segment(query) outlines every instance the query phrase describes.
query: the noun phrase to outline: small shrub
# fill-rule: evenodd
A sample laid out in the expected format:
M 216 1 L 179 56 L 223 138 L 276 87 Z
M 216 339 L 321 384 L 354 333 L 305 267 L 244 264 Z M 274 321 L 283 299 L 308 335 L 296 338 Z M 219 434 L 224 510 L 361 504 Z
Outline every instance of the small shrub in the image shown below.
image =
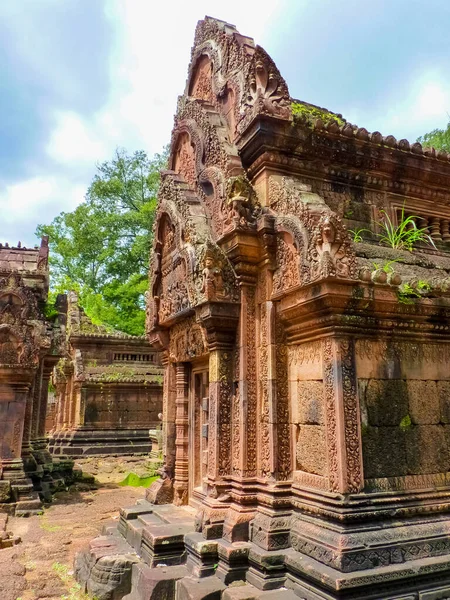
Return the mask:
M 412 252 L 417 243 L 425 243 L 436 247 L 426 227 L 418 228 L 415 221 L 420 218 L 412 215 L 405 216 L 403 206 L 401 214 L 401 218 L 396 226 L 392 221 L 386 211 L 382 210 L 382 221 L 378 223 L 382 231 L 378 236 L 381 242 L 390 247 L 397 250 L 407 250 Z

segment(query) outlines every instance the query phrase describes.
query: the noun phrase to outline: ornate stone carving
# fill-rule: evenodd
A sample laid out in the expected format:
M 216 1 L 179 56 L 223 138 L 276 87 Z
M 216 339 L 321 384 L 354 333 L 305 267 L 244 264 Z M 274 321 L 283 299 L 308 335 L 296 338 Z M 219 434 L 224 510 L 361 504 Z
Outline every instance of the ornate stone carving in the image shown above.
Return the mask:
M 247 178 L 243 175 L 232 177 L 227 180 L 227 188 L 226 192 L 227 196 L 227 228 L 236 228 L 240 229 L 255 227 L 256 219 L 261 209 L 256 193 Z
M 267 54 L 261 47 L 257 46 L 250 63 L 248 66 L 242 95 L 243 101 L 243 107 L 241 119 L 238 124 L 238 131 L 242 132 L 256 115 L 262 114 L 287 120 L 291 120 L 291 101 L 287 86 L 271 58 Z
M 330 213 L 324 213 L 315 227 L 311 236 L 311 240 L 308 253 L 311 260 L 311 280 L 321 279 L 331 277 L 337 277 L 356 279 L 356 257 L 353 250 L 351 241 L 343 228 L 340 218 Z
M 195 305 L 205 301 L 231 301 L 236 302 L 239 298 L 239 291 L 234 270 L 229 260 L 222 251 L 216 244 L 207 243 L 197 248 L 196 256 L 196 265 L 194 276 L 196 295 Z
M 300 284 L 299 269 L 299 259 L 298 254 L 292 243 L 289 242 L 286 238 L 279 235 L 277 239 L 276 260 L 277 268 L 274 273 L 273 278 L 273 292 L 276 294 L 294 287 Z
M 171 330 L 170 335 L 170 341 L 169 352 L 171 361 L 176 362 L 187 362 L 195 358 L 203 356 L 207 354 L 207 346 L 205 333 L 201 325 L 195 322 L 194 317 L 190 317 L 181 323 L 174 325 Z

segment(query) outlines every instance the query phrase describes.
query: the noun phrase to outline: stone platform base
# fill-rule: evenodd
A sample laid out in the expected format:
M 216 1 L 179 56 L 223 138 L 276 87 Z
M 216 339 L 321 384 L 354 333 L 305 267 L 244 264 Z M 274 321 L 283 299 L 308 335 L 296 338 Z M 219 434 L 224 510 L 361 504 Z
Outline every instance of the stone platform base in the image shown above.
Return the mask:
M 300 598 L 304 600 L 450 600 L 450 556 L 444 552 L 442 556 L 415 558 L 406 562 L 346 573 L 338 571 L 291 548 L 271 551 L 262 550 L 252 542 L 229 542 L 223 539 L 208 540 L 195 530 L 193 508 L 170 505 L 154 505 L 143 499 L 134 506 L 121 510 L 119 523 L 105 526 L 103 534 L 91 542 L 89 548 L 77 555 L 75 562 L 75 575 L 83 590 L 101 600 L 296 600 Z
M 70 431 L 64 431 L 53 434 L 49 438 L 49 450 L 53 456 L 66 455 L 72 458 L 80 458 L 88 456 L 99 456 L 145 454 L 149 454 L 152 450 L 154 442 L 149 434 L 149 429 L 119 430 L 121 429 L 110 430 L 88 429 L 87 428 Z

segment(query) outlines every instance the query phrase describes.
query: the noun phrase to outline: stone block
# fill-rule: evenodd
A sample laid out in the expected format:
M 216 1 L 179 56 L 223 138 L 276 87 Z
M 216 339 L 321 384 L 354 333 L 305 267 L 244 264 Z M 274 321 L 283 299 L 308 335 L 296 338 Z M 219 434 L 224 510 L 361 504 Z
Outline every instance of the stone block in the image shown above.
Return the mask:
M 409 413 L 412 423 L 416 425 L 431 425 L 440 423 L 440 406 L 439 397 L 437 391 L 437 385 L 435 381 L 409 380 L 407 385 L 409 400 Z
M 325 421 L 324 412 L 324 400 L 323 381 L 297 381 L 297 414 L 296 422 L 300 424 L 314 424 L 323 425 Z
M 216 576 L 199 579 L 191 577 L 186 577 L 178 581 L 176 585 L 176 596 L 177 600 L 220 600 L 225 586 Z
M 319 475 L 325 475 L 327 471 L 326 442 L 325 431 L 325 427 L 318 425 L 300 425 L 298 431 L 296 449 L 297 465 L 297 469 Z
M 222 600 L 256 600 L 260 598 L 262 592 L 253 586 L 249 584 L 245 584 L 242 581 L 242 585 L 236 585 L 228 587 L 223 593 Z
M 440 421 L 443 423 L 450 424 L 450 381 L 437 381 L 437 393 L 439 398 L 440 408 Z
M 132 566 L 132 574 L 131 593 L 124 596 L 122 600 L 173 600 L 175 597 L 175 592 L 176 582 L 187 575 L 186 567 L 182 566 L 162 567 L 151 568 L 141 563 Z
M 431 473 L 439 473 L 448 471 L 449 465 L 449 452 L 447 444 L 446 431 L 444 426 L 438 425 L 422 425 L 412 427 L 406 432 L 408 473 L 417 475 Z
M 362 433 L 364 473 L 366 478 L 389 477 L 394 477 L 405 475 L 407 471 L 406 434 L 400 427 L 364 427 Z
M 371 379 L 367 383 L 364 399 L 367 409 L 369 425 L 374 426 L 398 426 L 402 420 L 408 413 L 409 409 L 408 398 L 408 389 L 405 381 L 401 380 L 379 380 Z

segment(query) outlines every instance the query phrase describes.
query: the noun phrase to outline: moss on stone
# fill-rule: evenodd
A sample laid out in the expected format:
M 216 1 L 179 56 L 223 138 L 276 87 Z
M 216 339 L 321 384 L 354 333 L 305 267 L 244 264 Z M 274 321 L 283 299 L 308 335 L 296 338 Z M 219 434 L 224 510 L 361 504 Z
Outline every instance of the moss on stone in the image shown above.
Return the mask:
M 120 486 L 143 487 L 149 487 L 153 481 L 159 479 L 159 475 L 142 476 L 142 477 L 130 471 L 123 481 L 119 483 Z
M 404 431 L 408 430 L 412 426 L 412 422 L 409 414 L 406 415 L 406 416 L 402 418 L 399 425 L 401 430 Z
M 325 125 L 332 121 L 334 121 L 340 126 L 347 122 L 342 117 L 342 116 L 324 109 L 305 103 L 293 102 L 291 106 L 294 121 L 305 121 L 311 125 L 316 119 L 320 118 Z

